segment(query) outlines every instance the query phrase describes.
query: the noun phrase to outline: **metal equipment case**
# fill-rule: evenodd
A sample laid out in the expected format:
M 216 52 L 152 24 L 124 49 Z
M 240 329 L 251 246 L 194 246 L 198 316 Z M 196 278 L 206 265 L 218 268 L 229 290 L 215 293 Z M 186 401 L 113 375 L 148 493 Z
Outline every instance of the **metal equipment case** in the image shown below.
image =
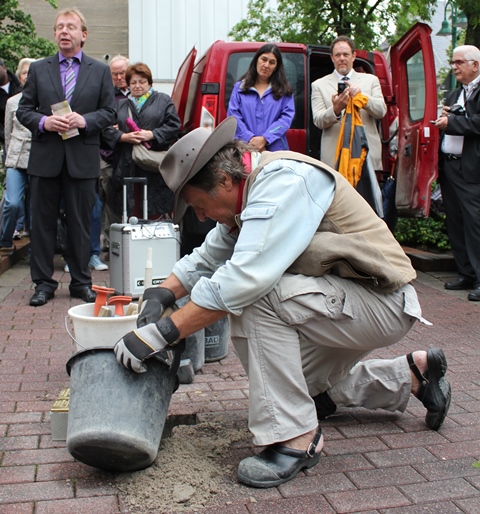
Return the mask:
M 152 248 L 152 285 L 158 285 L 170 274 L 175 263 L 180 257 L 180 234 L 179 227 L 170 222 L 147 222 L 147 212 L 146 201 L 144 200 L 144 220 L 138 220 L 130 217 L 130 223 L 126 223 L 126 184 L 124 184 L 124 208 L 123 223 L 110 225 L 110 260 L 109 264 L 110 272 L 110 287 L 114 288 L 117 294 L 126 295 L 137 297 L 143 294 L 144 288 L 145 272 L 148 248 Z M 125 182 L 144 182 L 138 179 L 125 179 Z M 144 190 L 144 199 L 146 198 L 146 184 Z

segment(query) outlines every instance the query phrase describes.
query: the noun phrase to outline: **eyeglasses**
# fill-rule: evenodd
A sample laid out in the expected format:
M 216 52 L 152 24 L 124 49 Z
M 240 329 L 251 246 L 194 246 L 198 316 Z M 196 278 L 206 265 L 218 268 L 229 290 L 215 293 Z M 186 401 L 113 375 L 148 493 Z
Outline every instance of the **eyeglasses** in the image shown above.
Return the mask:
M 124 76 L 126 75 L 126 71 L 122 71 L 118 72 L 114 72 L 110 73 L 113 74 L 111 75 L 116 77 L 119 76 Z
M 462 65 L 467 62 L 474 62 L 474 60 L 454 60 L 449 62 L 450 67 L 458 66 L 456 67 L 458 67 Z

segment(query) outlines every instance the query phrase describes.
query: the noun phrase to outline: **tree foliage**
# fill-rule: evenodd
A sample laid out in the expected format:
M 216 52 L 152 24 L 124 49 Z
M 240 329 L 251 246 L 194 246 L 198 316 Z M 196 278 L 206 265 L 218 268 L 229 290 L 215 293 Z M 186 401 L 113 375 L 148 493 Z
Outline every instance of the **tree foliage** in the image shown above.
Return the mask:
M 36 58 L 45 57 L 54 53 L 57 49 L 56 45 L 52 42 L 42 37 L 37 37 L 35 27 L 31 15 L 27 14 L 19 8 L 19 4 L 17 0 L 1 0 L 0 5 L 0 55 L 4 60 L 7 67 L 10 71 L 15 71 L 19 60 L 24 57 Z M 58 7 L 56 0 L 45 0 L 54 8 Z
M 355 40 L 357 46 L 369 50 L 375 49 L 383 40 L 395 37 L 394 29 L 398 19 L 404 25 L 412 26 L 415 18 L 429 20 L 434 10 L 436 0 L 342 0 L 329 0 L 325 1 L 311 0 L 278 0 L 276 9 L 269 8 L 269 0 L 249 0 L 247 17 L 234 26 L 229 35 L 236 40 L 247 40 L 287 42 L 300 42 L 308 44 L 322 44 L 329 45 L 337 35 L 347 35 Z
M 456 3 L 458 9 L 466 15 L 468 23 L 465 36 L 465 44 L 473 45 L 480 49 L 480 2 L 477 0 L 457 0 Z

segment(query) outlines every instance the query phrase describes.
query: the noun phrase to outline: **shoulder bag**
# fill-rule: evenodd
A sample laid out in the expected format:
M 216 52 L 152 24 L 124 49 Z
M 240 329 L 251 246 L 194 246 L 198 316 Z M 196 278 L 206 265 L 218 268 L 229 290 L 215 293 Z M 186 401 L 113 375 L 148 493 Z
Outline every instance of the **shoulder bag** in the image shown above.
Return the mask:
M 168 151 L 156 151 L 149 149 L 143 144 L 134 144 L 132 151 L 132 158 L 135 163 L 141 168 L 147 171 L 158 172 L 161 164 L 167 152 Z M 130 108 L 128 108 L 130 117 L 132 120 L 132 116 Z

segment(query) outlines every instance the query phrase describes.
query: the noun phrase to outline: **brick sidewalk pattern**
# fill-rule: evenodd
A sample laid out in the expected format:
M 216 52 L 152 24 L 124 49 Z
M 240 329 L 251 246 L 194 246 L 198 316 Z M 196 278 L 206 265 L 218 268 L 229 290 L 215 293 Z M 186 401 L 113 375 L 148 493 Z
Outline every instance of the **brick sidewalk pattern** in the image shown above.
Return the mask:
M 450 412 L 442 428 L 437 432 L 428 430 L 424 423 L 425 409 L 414 397 L 404 414 L 340 408 L 336 415 L 323 422 L 325 448 L 319 464 L 277 488 L 261 490 L 240 486 L 236 494 L 224 499 L 224 505 L 184 513 L 247 514 L 380 513 L 398 514 L 415 513 L 480 513 L 480 470 L 471 465 L 480 458 L 480 304 L 466 301 L 466 292 L 447 293 L 442 286 L 446 275 L 421 273 L 415 283 L 426 319 L 433 323 L 432 327 L 417 324 L 400 343 L 371 355 L 390 358 L 418 349 L 442 346 L 447 356 L 449 367 L 448 375 L 453 391 Z M 21 261 L 0 276 L 0 434 L 0 514 L 40 514 L 87 513 L 118 514 L 126 511 L 122 496 L 112 483 L 111 476 L 75 461 L 66 449 L 65 442 L 51 440 L 50 409 L 60 391 L 70 383 L 64 365 L 76 347 L 65 332 L 65 317 L 69 307 L 80 304 L 80 300 L 70 298 L 68 291 L 69 276 L 63 273 L 63 261 L 57 258 L 55 276 L 61 283 L 53 301 L 38 309 L 27 305 L 33 291 L 27 262 Z M 228 356 L 219 362 L 208 363 L 196 374 L 193 384 L 181 386 L 173 396 L 169 411 L 169 420 L 193 419 L 205 412 L 247 417 L 248 380 L 231 346 Z M 108 285 L 109 273 L 93 271 L 94 284 Z M 235 453 L 231 463 L 234 468 L 251 448 Z

